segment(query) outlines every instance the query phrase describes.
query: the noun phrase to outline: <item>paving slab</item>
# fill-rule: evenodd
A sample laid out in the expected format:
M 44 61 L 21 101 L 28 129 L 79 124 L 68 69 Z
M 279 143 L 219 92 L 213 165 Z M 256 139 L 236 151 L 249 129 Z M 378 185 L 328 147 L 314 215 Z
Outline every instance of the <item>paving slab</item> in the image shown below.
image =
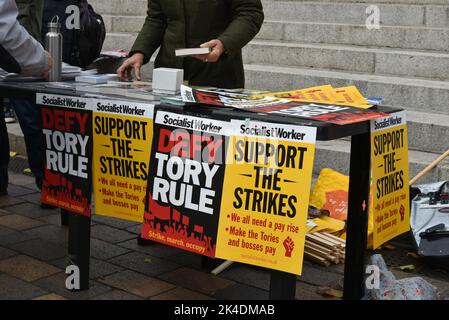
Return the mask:
M 183 251 L 183 252 L 165 257 L 164 258 L 171 261 L 178 263 L 180 265 L 194 269 L 199 270 L 203 270 L 202 263 L 202 259 L 201 255 L 185 251 Z
M 0 210 L 0 216 L 8 215 L 11 214 L 11 213 L 5 210 L 1 209 Z
M 316 268 L 311 265 L 303 264 L 303 271 L 301 276 L 298 276 L 298 280 L 305 283 L 312 285 L 319 286 L 328 286 L 335 283 L 344 276 L 341 274 L 335 273 Z
M 0 247 L 0 260 L 8 258 L 18 254 L 18 253 L 14 251 L 7 248 Z
M 92 299 L 93 300 L 121 300 L 119 301 L 126 300 L 144 300 L 141 297 L 125 292 L 126 291 L 116 290 L 115 289 L 109 292 L 98 296 Z
M 235 284 L 235 285 L 219 290 L 214 293 L 214 297 L 218 299 L 231 300 L 268 300 L 269 296 L 269 292 L 265 290 L 242 284 Z
M 8 207 L 8 211 L 24 216 L 31 218 L 39 218 L 41 217 L 59 213 L 59 209 L 43 209 L 38 205 L 31 203 L 23 203 Z
M 61 269 L 55 267 L 49 264 L 24 255 L 18 255 L 11 258 L 0 261 L 0 271 L 25 281 L 30 282 L 61 272 Z
M 95 279 L 110 275 L 118 272 L 123 271 L 123 268 L 101 260 L 90 257 L 89 279 Z M 65 270 L 69 263 L 68 257 L 48 262 L 53 265 Z
M 136 251 L 149 254 L 149 255 L 162 258 L 167 257 L 185 252 L 185 251 L 169 246 L 157 243 L 152 244 L 148 245 L 139 245 L 136 239 L 133 239 L 119 243 L 118 245 L 134 251 Z
M 18 197 L 17 198 L 26 202 L 35 204 L 40 206 L 41 202 L 41 195 L 38 191 L 38 193 L 34 193 L 25 195 Z
M 130 252 L 131 251 L 127 249 L 101 240 L 91 238 L 91 244 L 90 248 L 91 252 L 91 257 L 93 257 L 102 260 L 107 260 L 117 256 L 125 254 Z
M 51 293 L 53 294 L 49 294 L 45 295 L 32 299 L 33 300 L 48 300 L 52 301 L 59 300 L 67 300 L 67 299 L 59 295 L 55 294 Z
M 134 226 L 141 226 L 141 224 L 133 221 L 124 220 L 116 218 L 103 216 L 99 215 L 93 215 L 91 220 L 99 224 L 107 225 L 111 227 L 121 229 L 125 229 Z
M 68 229 L 68 227 L 66 226 L 62 226 L 61 223 L 61 218 L 60 214 L 53 214 L 51 215 L 42 217 L 35 219 L 42 222 L 46 224 L 50 224 L 56 226 L 66 229 Z
M 0 208 L 3 208 L 5 211 L 6 207 L 7 207 L 22 203 L 25 201 L 20 199 L 19 199 L 11 195 L 8 195 L 4 196 L 0 196 Z
M 261 289 L 265 290 L 269 290 L 270 284 L 270 273 L 268 270 L 251 266 L 235 263 L 223 272 L 219 274 L 219 276 L 240 283 L 244 284 Z
M 0 218 L 0 225 L 4 226 L 8 228 L 20 231 L 22 231 L 44 225 L 44 223 L 33 219 L 16 214 L 12 214 L 8 215 L 2 216 Z
M 150 276 L 156 276 L 179 268 L 179 265 L 173 262 L 168 261 L 153 257 L 143 253 L 137 252 L 131 252 L 131 253 L 119 256 L 108 260 L 108 262 L 118 265 L 126 269 L 128 269 Z
M 10 184 L 15 184 L 13 185 L 21 186 L 29 184 L 34 184 L 35 182 L 35 178 L 24 174 L 12 173 L 11 170 L 8 174 L 8 179 Z M 8 129 L 10 129 L 10 126 L 8 126 Z M 9 132 L 11 131 L 9 130 L 8 130 Z
M 130 270 L 126 270 L 116 274 L 108 276 L 103 279 L 98 280 L 105 284 L 128 292 L 143 298 L 148 298 L 159 294 L 172 289 L 175 287 L 174 285 L 154 278 L 148 277 Z
M 174 289 L 158 295 L 151 298 L 151 300 L 214 300 L 214 298 L 185 288 L 178 287 Z
M 109 226 L 103 225 L 96 225 L 91 228 L 91 234 L 92 238 L 94 238 L 113 243 L 118 243 L 127 240 L 136 238 L 136 235 L 123 230 L 117 229 Z
M 24 234 L 26 234 L 33 238 L 35 238 L 51 242 L 64 247 L 68 247 L 68 228 L 65 228 L 53 225 L 42 225 L 44 226 L 34 228 L 24 231 Z M 60 218 L 58 214 L 58 218 Z
M 73 291 L 67 289 L 65 284 L 67 275 L 63 272 L 56 274 L 49 277 L 40 279 L 32 283 L 36 286 L 51 293 L 54 293 L 69 299 L 74 300 L 87 300 L 108 292 L 112 290 L 110 287 L 100 283 L 93 280 L 90 281 L 90 286 L 89 290 Z
M 197 291 L 203 293 L 207 295 L 212 295 L 219 290 L 229 287 L 235 284 L 235 282 L 226 279 L 220 278 L 209 273 L 202 272 L 189 268 L 183 267 L 171 272 L 159 276 L 159 278 L 166 281 L 174 284 L 181 287 Z
M 37 191 L 26 187 L 13 184 L 9 184 L 8 187 L 8 194 L 11 196 L 15 197 L 36 193 Z
M 34 285 L 6 274 L 0 274 L 0 300 L 26 300 L 41 296 L 47 293 L 46 291 Z
M 302 300 L 340 300 L 337 298 L 328 298 L 324 296 L 317 293 L 318 288 L 320 287 L 301 282 L 298 281 L 296 287 L 295 299 Z
M 10 247 L 15 244 L 19 243 L 23 241 L 30 240 L 30 236 L 18 231 L 4 227 L 0 225 L 0 246 L 9 247 L 7 248 L 11 249 Z
M 58 245 L 51 242 L 39 239 L 32 239 L 15 244 L 11 246 L 11 250 L 12 249 L 27 255 L 38 259 L 44 261 L 49 261 L 58 259 L 64 257 L 68 256 L 68 248 Z

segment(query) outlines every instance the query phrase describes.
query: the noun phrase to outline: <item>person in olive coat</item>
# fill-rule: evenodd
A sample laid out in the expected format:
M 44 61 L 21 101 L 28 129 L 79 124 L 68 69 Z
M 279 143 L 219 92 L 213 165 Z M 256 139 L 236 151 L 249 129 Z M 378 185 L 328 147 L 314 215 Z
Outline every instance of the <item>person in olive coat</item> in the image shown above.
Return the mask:
M 131 79 L 131 70 L 134 69 L 137 80 L 141 80 L 141 66 L 149 61 L 153 53 L 160 47 L 155 63 L 155 68 L 162 67 L 184 69 L 184 78 L 192 85 L 212 86 L 222 88 L 244 88 L 244 74 L 241 49 L 259 32 L 264 19 L 263 7 L 259 0 L 149 0 L 146 20 L 130 52 L 129 57 L 116 72 L 122 78 Z M 208 47 L 213 50 L 208 54 L 191 57 L 175 57 L 175 49 L 182 48 L 193 48 L 196 47 Z

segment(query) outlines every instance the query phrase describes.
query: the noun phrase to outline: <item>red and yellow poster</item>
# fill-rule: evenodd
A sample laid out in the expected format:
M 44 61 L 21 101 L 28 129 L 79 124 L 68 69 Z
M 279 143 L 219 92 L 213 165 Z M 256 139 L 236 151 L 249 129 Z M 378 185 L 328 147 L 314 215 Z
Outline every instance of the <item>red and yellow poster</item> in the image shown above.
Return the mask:
M 373 222 L 373 249 L 375 249 L 384 243 L 405 232 L 409 231 L 410 227 L 409 214 L 409 181 L 408 158 L 408 145 L 407 126 L 405 112 L 400 112 L 387 117 L 376 119 L 371 121 L 371 143 L 372 189 L 371 193 L 372 201 L 370 208 L 370 218 Z
M 44 170 L 44 178 L 41 195 L 41 201 L 79 215 L 90 217 L 91 213 L 91 201 L 92 185 L 91 181 L 92 161 L 92 111 L 90 99 L 68 96 L 40 93 L 36 97 L 37 104 L 40 108 L 42 120 L 42 130 L 45 148 L 46 162 Z
M 144 203 L 149 167 L 149 160 L 151 147 L 154 105 L 135 102 L 93 99 L 94 114 L 93 119 L 94 149 L 93 156 L 94 174 L 93 173 L 95 209 L 96 214 L 139 222 L 143 222 Z
M 199 254 L 211 257 L 215 256 L 216 241 L 218 222 L 220 215 L 220 208 L 225 167 L 226 135 L 228 130 L 229 122 L 210 119 L 205 115 L 201 114 L 190 115 L 165 111 L 159 108 L 155 114 L 154 131 L 154 137 L 150 161 L 151 165 L 148 178 L 147 194 L 142 232 L 142 237 Z
M 216 257 L 265 267 L 295 274 L 301 275 L 309 198 L 315 148 L 316 128 L 293 126 L 260 122 L 231 120 L 232 129 L 228 149 L 218 234 Z

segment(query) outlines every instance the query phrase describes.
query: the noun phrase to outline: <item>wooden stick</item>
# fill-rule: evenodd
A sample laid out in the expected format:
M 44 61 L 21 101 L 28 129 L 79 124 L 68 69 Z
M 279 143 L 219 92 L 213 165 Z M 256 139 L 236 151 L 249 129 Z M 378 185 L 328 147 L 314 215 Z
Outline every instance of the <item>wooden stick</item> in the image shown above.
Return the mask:
M 428 173 L 442 161 L 447 157 L 449 156 L 449 149 L 441 155 L 425 168 L 420 172 L 413 178 L 410 180 L 409 184 L 411 185 Z
M 327 248 L 316 243 L 311 241 L 306 240 L 305 245 L 306 245 L 315 249 L 323 251 L 329 254 L 332 252 L 332 249 Z
M 322 265 L 327 267 L 330 266 L 330 263 L 325 259 L 315 255 L 307 252 L 305 250 L 304 255 L 305 257 L 310 260 L 318 263 Z
M 332 253 L 328 253 L 324 251 L 311 247 L 306 244 L 305 247 L 305 249 L 306 251 L 319 256 L 325 258 L 326 258 L 332 255 L 330 254 Z
M 331 239 L 324 234 L 319 232 L 314 233 L 312 234 L 322 239 L 334 244 L 337 246 L 341 246 L 341 242 L 337 241 L 333 239 Z
M 344 246 L 346 245 L 346 241 L 345 240 L 338 237 L 329 233 L 321 233 L 323 234 L 329 238 L 330 238 L 340 243 Z
M 216 268 L 211 271 L 212 274 L 217 275 L 223 271 L 235 262 L 228 260 L 227 260 L 221 264 Z
M 327 241 L 323 239 L 318 237 L 311 234 L 307 234 L 306 237 L 309 240 L 319 244 L 323 246 L 331 249 L 335 249 L 337 246 L 334 244 Z

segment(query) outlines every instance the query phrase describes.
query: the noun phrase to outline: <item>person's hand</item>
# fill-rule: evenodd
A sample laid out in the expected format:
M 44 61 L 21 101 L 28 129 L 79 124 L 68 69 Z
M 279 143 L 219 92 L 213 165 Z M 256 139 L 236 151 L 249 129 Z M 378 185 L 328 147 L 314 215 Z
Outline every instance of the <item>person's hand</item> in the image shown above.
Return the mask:
M 49 71 L 51 70 L 53 63 L 52 58 L 49 52 L 46 52 L 47 56 L 47 67 L 45 71 L 43 72 L 42 77 L 42 78 L 47 79 L 48 77 Z
M 225 50 L 223 43 L 219 40 L 218 39 L 214 39 L 200 45 L 200 47 L 205 48 L 211 48 L 212 50 L 209 54 L 197 55 L 194 56 L 194 58 L 198 59 L 206 63 L 209 62 L 214 62 L 218 61 Z
M 132 76 L 131 73 L 132 69 L 134 69 L 135 75 L 137 80 L 141 81 L 141 68 L 143 64 L 144 58 L 144 54 L 140 53 L 135 53 L 129 58 L 124 61 L 122 65 L 118 68 L 117 73 L 117 74 L 121 80 L 132 80 Z

